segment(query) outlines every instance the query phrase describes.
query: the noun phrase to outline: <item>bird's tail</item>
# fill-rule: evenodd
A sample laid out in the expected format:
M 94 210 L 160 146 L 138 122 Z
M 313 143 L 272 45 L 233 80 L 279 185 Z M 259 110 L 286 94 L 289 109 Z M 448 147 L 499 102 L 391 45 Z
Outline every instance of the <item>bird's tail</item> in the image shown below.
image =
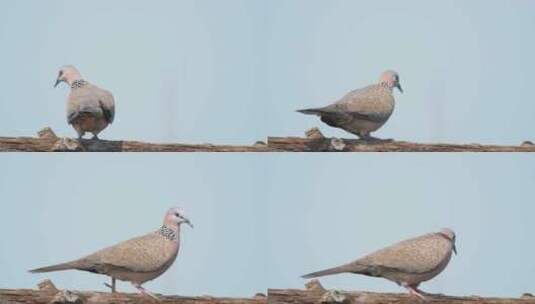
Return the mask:
M 307 274 L 302 276 L 302 278 L 307 278 L 305 279 L 319 277 L 329 275 L 337 274 L 341 273 L 348 272 L 346 265 L 341 265 L 343 266 L 340 266 L 323 270 Z
M 322 112 L 323 111 L 319 108 L 312 108 L 308 109 L 304 109 L 298 110 L 296 111 L 303 114 L 312 115 L 320 115 Z
M 34 273 L 50 272 L 57 271 L 65 270 L 74 269 L 72 262 L 66 262 L 68 263 L 63 263 L 45 267 L 29 270 L 29 272 Z

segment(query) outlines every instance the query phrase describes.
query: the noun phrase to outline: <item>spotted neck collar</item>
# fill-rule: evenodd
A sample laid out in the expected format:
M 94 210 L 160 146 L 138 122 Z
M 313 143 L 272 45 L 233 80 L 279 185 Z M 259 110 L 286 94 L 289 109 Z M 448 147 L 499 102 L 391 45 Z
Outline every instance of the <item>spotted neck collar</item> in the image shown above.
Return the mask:
M 174 241 L 178 240 L 178 233 L 174 230 L 164 225 L 158 230 L 158 234 L 171 241 Z
M 80 80 L 75 80 L 71 85 L 71 89 L 75 89 L 80 88 L 88 84 L 88 82 L 82 79 L 78 79 Z
M 380 86 L 385 88 L 391 91 L 393 90 L 393 87 L 390 87 L 387 82 L 380 82 L 379 84 Z

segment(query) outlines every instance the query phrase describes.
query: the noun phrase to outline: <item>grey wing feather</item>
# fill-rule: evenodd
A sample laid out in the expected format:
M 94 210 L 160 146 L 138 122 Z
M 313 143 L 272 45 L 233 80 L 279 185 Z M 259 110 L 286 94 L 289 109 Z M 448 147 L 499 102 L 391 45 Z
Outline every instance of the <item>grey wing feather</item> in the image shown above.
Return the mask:
M 376 85 L 371 85 L 363 88 L 351 91 L 338 101 L 326 107 L 322 108 L 325 112 L 332 113 L 340 113 L 340 112 L 348 114 L 355 118 L 375 122 L 382 122 L 388 119 L 393 109 L 393 95 L 380 86 Z
M 162 243 L 162 238 L 153 233 L 147 235 L 131 239 L 110 247 L 106 248 L 79 260 L 80 265 L 84 266 L 84 270 L 92 271 L 100 273 L 105 273 L 110 269 L 123 269 L 135 272 L 152 272 L 162 267 L 168 262 L 162 254 L 163 251 L 161 247 Z
M 108 123 L 112 123 L 114 119 L 115 113 L 115 105 L 113 96 L 109 91 L 103 90 L 102 91 L 101 96 L 99 100 L 99 104 L 101 108 Z
M 68 108 L 67 113 L 67 120 L 70 125 L 76 118 L 77 118 L 79 114 L 77 110 Z
M 87 113 L 99 115 L 104 115 L 109 124 L 113 121 L 115 113 L 115 108 L 113 95 L 109 92 L 91 84 L 86 85 L 88 86 L 71 91 L 67 104 L 67 119 L 70 124 L 82 113 Z
M 351 121 L 352 119 L 356 119 L 365 120 L 373 122 L 381 122 L 385 120 L 384 114 L 373 112 L 369 112 L 354 110 L 350 109 L 347 104 L 340 104 L 336 103 L 320 109 L 323 111 L 321 115 L 331 119 L 341 120 L 340 123 L 347 121 Z
M 397 271 L 405 273 L 426 273 L 433 270 L 442 262 L 444 257 L 450 251 L 449 242 L 434 234 L 429 234 L 403 241 L 375 252 L 352 263 L 356 268 L 361 269 L 363 265 L 368 266 L 367 270 L 371 275 L 375 272 L 380 274 L 389 271 Z M 437 254 L 437 247 L 440 252 L 440 254 Z

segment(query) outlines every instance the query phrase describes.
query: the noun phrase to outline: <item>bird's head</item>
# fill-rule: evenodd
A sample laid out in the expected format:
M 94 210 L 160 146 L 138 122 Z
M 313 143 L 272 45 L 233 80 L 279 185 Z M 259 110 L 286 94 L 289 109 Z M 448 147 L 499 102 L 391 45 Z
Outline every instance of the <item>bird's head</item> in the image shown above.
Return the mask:
M 379 83 L 385 85 L 391 89 L 396 88 L 402 93 L 403 93 L 403 91 L 400 84 L 400 79 L 398 73 L 394 71 L 390 70 L 389 70 L 382 73 L 379 80 Z
M 64 82 L 70 85 L 74 82 L 74 81 L 79 80 L 82 78 L 80 73 L 74 66 L 70 65 L 66 65 L 66 66 L 61 67 L 58 73 L 58 76 L 55 83 L 54 87 L 56 87 L 62 82 Z
M 185 217 L 182 209 L 177 207 L 173 207 L 175 208 L 170 208 L 167 212 L 164 219 L 164 224 L 169 227 L 178 226 L 185 223 L 186 224 L 193 228 L 193 224 L 190 221 L 190 220 Z
M 456 243 L 456 236 L 454 231 L 448 228 L 443 228 L 439 233 L 450 241 L 452 245 L 452 249 L 455 254 L 457 254 L 456 246 L 455 241 Z

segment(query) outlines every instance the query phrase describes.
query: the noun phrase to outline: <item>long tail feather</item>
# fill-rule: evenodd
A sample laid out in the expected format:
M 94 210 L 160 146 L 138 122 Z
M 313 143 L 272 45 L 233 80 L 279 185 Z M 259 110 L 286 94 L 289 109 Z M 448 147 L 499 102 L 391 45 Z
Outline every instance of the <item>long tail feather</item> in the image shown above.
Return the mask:
M 63 263 L 45 267 L 29 270 L 29 272 L 34 273 L 50 272 L 57 271 L 72 269 L 74 268 L 72 264 L 69 262 L 67 263 Z
M 307 274 L 302 276 L 302 278 L 312 278 L 329 275 L 337 274 L 347 272 L 345 265 L 343 266 L 341 266 L 327 269 L 311 273 Z
M 313 108 L 309 109 L 305 109 L 297 110 L 297 112 L 309 115 L 319 115 L 323 112 L 319 109 Z

